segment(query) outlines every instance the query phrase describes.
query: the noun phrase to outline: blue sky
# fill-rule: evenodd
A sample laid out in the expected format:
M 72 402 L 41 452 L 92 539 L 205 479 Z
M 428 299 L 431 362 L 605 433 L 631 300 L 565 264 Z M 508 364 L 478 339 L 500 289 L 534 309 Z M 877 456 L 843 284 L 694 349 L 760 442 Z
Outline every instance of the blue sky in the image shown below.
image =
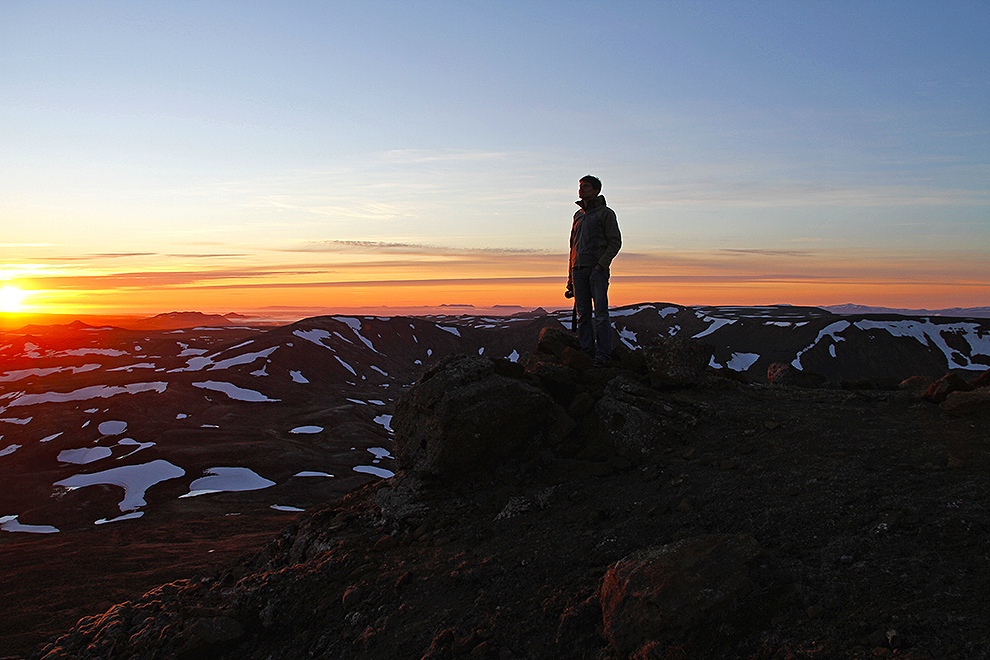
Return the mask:
M 613 268 L 613 302 L 745 303 L 776 302 L 940 307 L 990 305 L 990 4 L 983 2 L 187 2 L 3 2 L 0 6 L 0 242 L 0 280 L 22 287 L 39 306 L 148 307 L 303 306 L 437 304 L 465 295 L 478 304 L 567 304 L 559 295 L 578 177 L 597 174 L 618 216 L 625 244 Z

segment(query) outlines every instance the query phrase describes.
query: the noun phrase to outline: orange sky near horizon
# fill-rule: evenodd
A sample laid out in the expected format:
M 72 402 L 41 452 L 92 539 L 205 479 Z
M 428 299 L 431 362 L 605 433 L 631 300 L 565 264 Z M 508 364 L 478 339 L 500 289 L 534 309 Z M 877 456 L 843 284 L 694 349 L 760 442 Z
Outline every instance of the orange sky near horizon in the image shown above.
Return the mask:
M 125 268 L 99 267 L 95 264 L 36 264 L 6 267 L 7 296 L 0 296 L 0 312 L 147 315 L 188 309 L 208 313 L 256 313 L 267 308 L 292 308 L 304 316 L 315 310 L 344 313 L 373 313 L 424 308 L 424 313 L 443 305 L 471 305 L 482 309 L 500 306 L 559 309 L 571 306 L 563 296 L 567 255 L 525 250 L 431 250 L 402 246 L 383 252 L 377 248 L 359 253 L 284 264 L 253 264 L 248 260 L 218 260 L 192 268 L 133 255 Z M 738 305 L 787 304 L 815 306 L 848 303 L 890 307 L 936 309 L 990 305 L 990 281 L 979 253 L 932 257 L 918 254 L 878 257 L 867 252 L 719 250 L 700 252 L 621 252 L 613 264 L 610 293 L 612 307 L 651 301 L 688 305 Z

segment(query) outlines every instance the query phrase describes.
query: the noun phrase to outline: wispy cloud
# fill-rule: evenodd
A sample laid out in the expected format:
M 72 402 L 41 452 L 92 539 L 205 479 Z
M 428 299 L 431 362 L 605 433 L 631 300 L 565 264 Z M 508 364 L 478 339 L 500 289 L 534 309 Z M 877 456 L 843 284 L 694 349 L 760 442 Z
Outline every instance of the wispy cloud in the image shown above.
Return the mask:
M 503 256 L 508 255 L 550 255 L 550 251 L 539 249 L 529 249 L 498 247 L 491 248 L 481 247 L 454 247 L 412 243 L 352 240 L 323 240 L 321 241 L 310 241 L 295 247 L 282 248 L 288 252 L 326 252 L 330 253 L 343 252 L 371 253 L 382 252 L 392 252 L 402 254 L 421 254 L 443 256 L 460 255 L 474 257 L 481 255 Z

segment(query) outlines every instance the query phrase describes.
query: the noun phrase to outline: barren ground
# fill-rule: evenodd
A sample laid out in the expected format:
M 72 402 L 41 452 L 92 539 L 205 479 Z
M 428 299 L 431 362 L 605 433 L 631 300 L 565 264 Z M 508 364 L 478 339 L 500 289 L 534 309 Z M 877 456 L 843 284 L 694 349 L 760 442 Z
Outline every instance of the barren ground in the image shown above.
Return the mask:
M 603 637 L 594 597 L 607 566 L 637 550 L 707 533 L 750 533 L 768 555 L 756 582 L 760 608 L 750 626 L 707 648 L 671 648 L 652 658 L 981 658 L 990 655 L 990 571 L 988 507 L 990 448 L 986 414 L 952 419 L 914 394 L 892 391 L 809 390 L 744 385 L 664 393 L 669 404 L 698 422 L 660 457 L 638 466 L 617 458 L 595 461 L 548 457 L 437 485 L 423 497 L 428 510 L 399 524 L 383 522 L 374 497 L 387 483 L 370 484 L 281 532 L 261 553 L 255 553 L 285 518 L 258 513 L 219 526 L 212 521 L 172 528 L 135 525 L 86 537 L 3 539 L 2 653 L 23 654 L 48 635 L 115 602 L 130 601 L 134 622 L 152 611 L 221 613 L 244 621 L 247 632 L 233 647 L 213 649 L 213 657 L 241 658 L 615 658 Z M 134 647 L 74 647 L 63 637 L 52 657 L 169 657 L 165 641 Z M 309 557 L 295 541 L 308 535 L 333 540 L 326 549 Z M 171 588 L 141 601 L 141 594 L 154 584 L 182 579 Z M 514 515 L 501 515 L 512 501 L 519 505 Z

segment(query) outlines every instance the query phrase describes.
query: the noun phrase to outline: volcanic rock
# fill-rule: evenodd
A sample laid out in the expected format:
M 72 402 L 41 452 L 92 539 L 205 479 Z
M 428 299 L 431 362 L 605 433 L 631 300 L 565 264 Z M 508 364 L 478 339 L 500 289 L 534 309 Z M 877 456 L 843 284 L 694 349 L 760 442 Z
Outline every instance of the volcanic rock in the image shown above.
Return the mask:
M 649 371 L 651 385 L 658 387 L 668 386 L 685 387 L 697 385 L 709 381 L 711 376 L 709 366 L 713 348 L 704 343 L 693 339 L 678 337 L 662 337 L 656 339 L 644 348 L 644 355 Z
M 741 601 L 753 588 L 749 566 L 764 553 L 758 542 L 750 535 L 713 535 L 690 538 L 674 543 L 640 551 L 612 565 L 603 579 L 601 597 L 605 635 L 620 654 L 624 656 L 651 642 L 669 643 L 704 637 L 709 644 Z
M 461 355 L 443 359 L 397 401 L 393 422 L 397 455 L 403 468 L 414 473 L 438 475 L 455 471 L 468 471 L 535 448 L 541 442 L 556 444 L 572 429 L 574 423 L 549 394 L 531 384 L 498 373 L 499 361 L 480 356 L 474 357 Z
M 980 375 L 970 382 L 970 384 L 974 389 L 981 388 L 990 387 L 990 368 L 982 373 Z
M 898 384 L 898 389 L 902 390 L 923 393 L 932 384 L 932 380 L 928 378 L 920 376 L 913 376 L 904 380 Z
M 642 385 L 627 377 L 619 376 L 608 383 L 605 394 L 596 404 L 595 411 L 600 424 L 600 433 L 609 439 L 616 452 L 635 460 L 655 451 L 665 449 L 685 430 L 685 424 L 674 415 L 674 409 L 662 399 L 656 390 Z
M 951 415 L 959 416 L 971 414 L 981 411 L 990 410 L 990 388 L 980 388 L 980 389 L 969 391 L 957 391 L 949 393 L 941 403 L 940 408 L 945 412 Z
M 537 351 L 541 353 L 552 355 L 563 361 L 564 350 L 570 348 L 576 350 L 580 350 L 580 345 L 575 334 L 567 331 L 560 327 L 548 326 L 543 328 L 540 332 L 537 345 Z
M 826 379 L 822 376 L 818 374 L 798 369 L 789 364 L 779 363 L 773 363 L 768 368 L 767 378 L 772 385 L 808 388 L 817 388 L 824 387 L 826 383 Z
M 942 403 L 948 395 L 954 392 L 963 392 L 973 390 L 972 386 L 966 380 L 954 373 L 947 373 L 946 375 L 931 384 L 921 397 L 925 400 L 934 403 Z

